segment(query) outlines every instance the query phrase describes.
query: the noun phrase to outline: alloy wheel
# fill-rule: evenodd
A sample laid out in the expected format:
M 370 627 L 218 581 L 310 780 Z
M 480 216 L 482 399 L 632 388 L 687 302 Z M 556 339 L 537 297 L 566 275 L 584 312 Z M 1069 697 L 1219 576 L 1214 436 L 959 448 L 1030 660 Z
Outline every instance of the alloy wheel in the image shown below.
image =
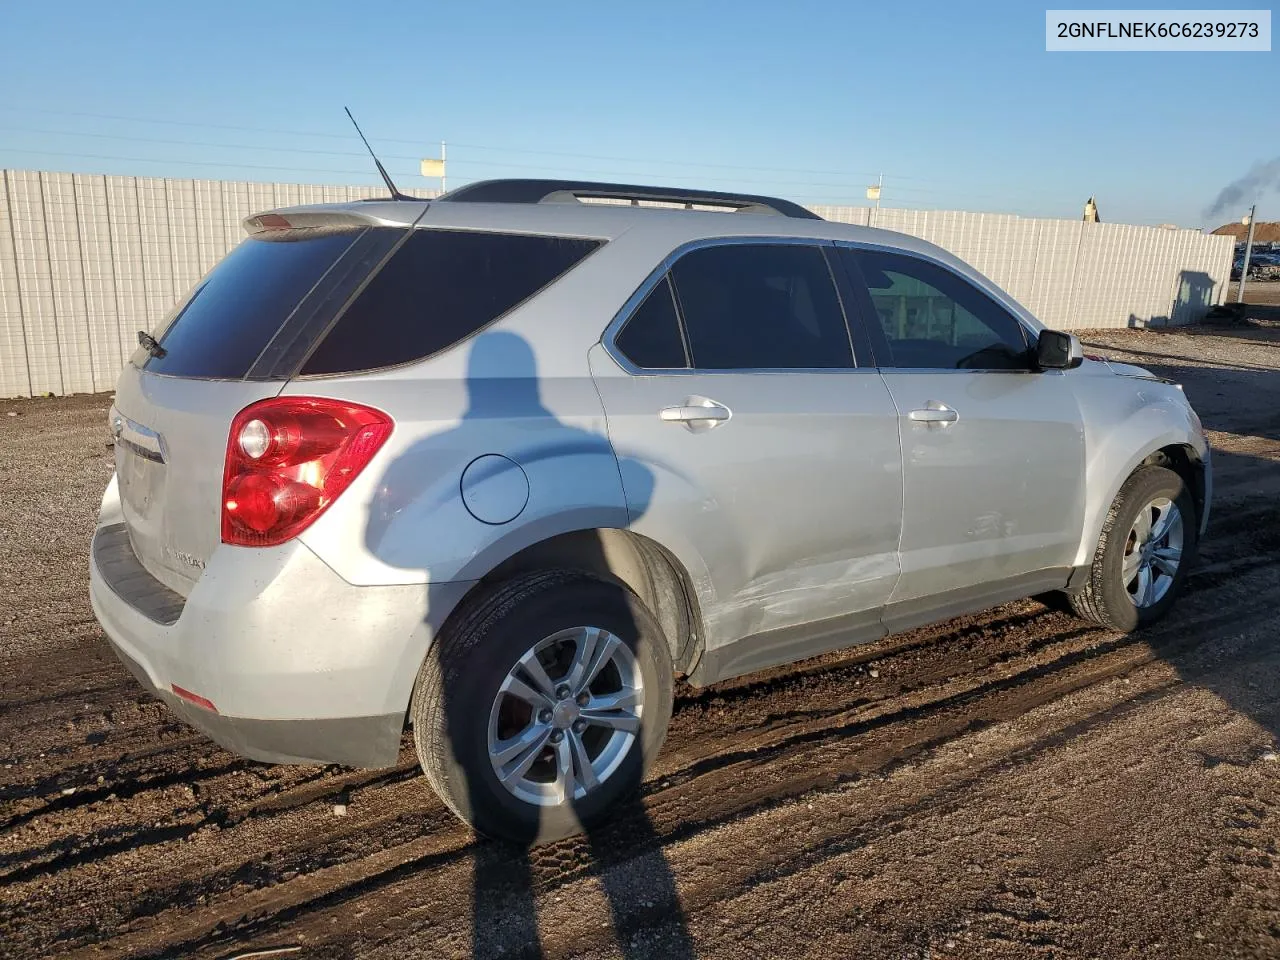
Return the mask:
M 620 638 L 599 627 L 579 627 L 558 632 L 535 643 L 509 671 L 492 703 L 488 728 L 488 751 L 493 770 L 504 787 L 521 800 L 541 806 L 555 806 L 582 799 L 615 773 L 634 745 L 639 732 L 644 700 L 642 673 L 631 650 Z
M 1165 497 L 1158 497 L 1147 504 L 1138 514 L 1127 537 L 1121 574 L 1125 588 L 1130 598 L 1139 609 L 1149 608 L 1162 600 L 1172 585 L 1182 561 L 1184 538 L 1184 521 L 1180 510 L 1175 502 Z

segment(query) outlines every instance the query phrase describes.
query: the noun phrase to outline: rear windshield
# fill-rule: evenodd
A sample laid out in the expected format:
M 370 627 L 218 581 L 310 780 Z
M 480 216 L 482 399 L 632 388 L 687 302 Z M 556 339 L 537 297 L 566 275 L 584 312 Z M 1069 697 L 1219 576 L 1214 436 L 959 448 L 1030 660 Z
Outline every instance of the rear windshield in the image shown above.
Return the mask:
M 288 231 L 246 239 L 212 271 L 157 335 L 165 354 L 157 358 L 140 349 L 134 360 L 150 371 L 180 377 L 220 379 L 266 379 L 357 372 L 419 360 L 452 346 L 542 290 L 600 245 L 596 240 L 452 230 L 409 230 L 390 228 L 368 228 L 336 232 Z
M 300 232 L 284 232 L 248 238 L 231 251 L 199 284 L 183 306 L 158 335 L 165 354 L 158 358 L 140 354 L 148 371 L 174 376 L 219 379 L 245 378 L 253 364 L 305 296 L 364 231 L 354 230 L 314 236 Z
M 556 280 L 598 246 L 598 240 L 431 229 L 414 231 L 406 242 L 360 294 L 304 364 L 301 374 L 331 374 L 384 367 L 428 357 L 471 335 Z

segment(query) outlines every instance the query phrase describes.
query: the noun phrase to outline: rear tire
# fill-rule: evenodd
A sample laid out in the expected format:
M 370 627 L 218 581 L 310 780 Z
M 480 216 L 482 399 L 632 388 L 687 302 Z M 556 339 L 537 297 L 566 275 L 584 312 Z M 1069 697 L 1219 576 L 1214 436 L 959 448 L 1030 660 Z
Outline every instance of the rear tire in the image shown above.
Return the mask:
M 673 670 L 668 643 L 655 619 L 636 596 L 622 586 L 574 571 L 554 570 L 522 575 L 487 590 L 467 603 L 434 644 L 419 673 L 410 709 L 419 760 L 431 785 L 457 816 L 482 834 L 528 844 L 559 839 L 606 819 L 617 803 L 636 790 L 665 737 L 673 700 Z M 632 704 L 614 709 L 608 703 Z
M 1138 468 L 1123 485 L 1106 516 L 1089 577 L 1083 589 L 1068 598 L 1075 615 L 1118 631 L 1129 632 L 1160 620 L 1173 604 L 1196 552 L 1198 524 L 1193 497 L 1180 475 L 1162 466 L 1150 465 Z

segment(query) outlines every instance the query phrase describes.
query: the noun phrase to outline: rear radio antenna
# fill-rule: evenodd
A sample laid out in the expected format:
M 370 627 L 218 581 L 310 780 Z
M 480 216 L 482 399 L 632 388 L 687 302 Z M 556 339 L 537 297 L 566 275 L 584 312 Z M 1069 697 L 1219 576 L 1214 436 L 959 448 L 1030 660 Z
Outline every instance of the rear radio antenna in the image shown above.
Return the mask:
M 396 187 L 392 180 L 372 149 L 348 107 L 344 107 L 345 112 L 352 123 L 374 162 L 381 177 L 387 186 L 393 200 L 414 200 L 415 198 L 402 194 Z

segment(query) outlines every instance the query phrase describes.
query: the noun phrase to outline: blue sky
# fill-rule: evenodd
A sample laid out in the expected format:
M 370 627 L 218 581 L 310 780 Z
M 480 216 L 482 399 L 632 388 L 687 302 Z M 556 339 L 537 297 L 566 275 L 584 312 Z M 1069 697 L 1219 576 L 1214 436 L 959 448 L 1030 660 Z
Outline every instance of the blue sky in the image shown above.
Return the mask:
M 216 4 L 9 1 L 4 15 L 0 81 L 0 167 L 312 182 L 378 182 L 340 108 L 349 104 L 400 186 L 425 186 L 416 161 L 448 140 L 450 184 L 498 176 L 571 176 L 777 193 L 804 202 L 864 202 L 864 187 L 883 171 L 884 205 L 981 210 L 1076 218 L 1092 193 L 1105 220 L 1198 226 L 1218 190 L 1256 162 L 1280 155 L 1280 125 L 1275 122 L 1280 73 L 1275 53 L 1045 53 L 1043 5 L 812 2 L 638 3 L 223 2 Z M 1258 217 L 1280 219 L 1280 193 L 1264 196 Z

